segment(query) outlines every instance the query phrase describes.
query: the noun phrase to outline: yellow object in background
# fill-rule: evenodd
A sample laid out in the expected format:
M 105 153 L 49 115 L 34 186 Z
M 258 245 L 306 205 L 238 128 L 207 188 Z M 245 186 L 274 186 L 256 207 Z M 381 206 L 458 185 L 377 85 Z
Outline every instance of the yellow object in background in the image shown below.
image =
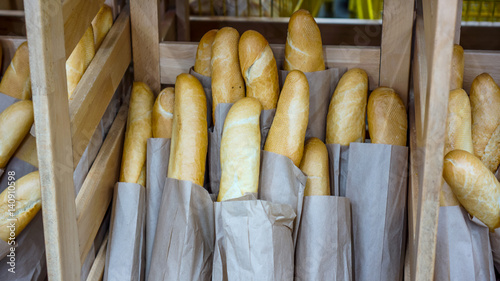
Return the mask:
M 488 0 L 476 1 L 464 0 L 462 8 L 462 21 L 481 21 L 500 22 L 500 0 Z
M 383 4 L 383 0 L 349 0 L 349 9 L 355 18 L 362 19 L 381 19 L 382 17 Z

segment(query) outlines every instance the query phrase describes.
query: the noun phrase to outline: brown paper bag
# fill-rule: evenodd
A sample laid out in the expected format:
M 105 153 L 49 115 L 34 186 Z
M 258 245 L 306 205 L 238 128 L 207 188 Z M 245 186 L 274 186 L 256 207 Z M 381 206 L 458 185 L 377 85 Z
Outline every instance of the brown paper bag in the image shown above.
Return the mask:
M 334 196 L 306 196 L 304 199 L 304 205 L 297 241 L 295 256 L 295 281 L 318 280 L 329 280 L 348 281 L 352 280 L 352 255 L 351 206 L 348 198 Z
M 356 281 L 368 280 L 373 281 L 380 280 L 389 281 L 402 279 L 401 270 L 403 265 L 404 249 L 405 214 L 407 189 L 408 147 L 365 143 L 350 143 L 346 188 L 346 197 L 350 199 L 352 208 L 353 241 L 354 257 L 353 276 Z
M 18 236 L 15 241 L 15 250 L 12 255 L 10 245 L 8 245 L 8 251 L 0 256 L 2 259 L 0 262 L 0 280 L 43 280 L 47 277 L 46 266 L 45 250 L 42 215 L 41 210 Z M 14 172 L 16 180 L 27 174 L 37 170 L 35 167 L 17 158 L 13 157 L 9 162 L 5 169 L 6 173 L 1 177 L 0 184 L 0 192 L 8 187 L 8 178 L 9 172 Z M 7 263 L 12 261 L 15 263 L 15 273 L 9 272 L 11 265 Z M 4 242 L 3 244 L 8 244 Z
M 147 142 L 147 178 L 146 182 L 147 186 L 146 191 L 146 204 L 147 208 L 146 217 L 146 280 L 148 278 L 154 240 L 163 190 L 167 175 L 170 151 L 170 139 L 156 138 L 149 138 Z
M 329 172 L 331 187 L 331 194 L 337 196 L 345 197 L 348 165 L 349 146 L 345 146 L 338 144 L 326 144 L 327 148 L 329 157 Z
M 205 189 L 191 182 L 167 178 L 164 187 L 153 248 L 151 263 L 148 280 L 210 280 L 212 268 L 213 249 L 215 236 L 214 227 L 213 201 Z
M 306 138 L 315 137 L 325 142 L 326 130 L 326 120 L 330 101 L 338 82 L 347 69 L 345 68 L 331 68 L 323 71 L 309 72 L 303 73 L 305 74 L 309 84 L 310 99 L 309 112 L 309 121 L 306 133 Z M 280 70 L 280 84 L 283 85 L 289 71 Z
M 489 240 L 489 231 L 486 226 L 476 219 L 471 219 L 465 210 L 459 206 L 449 206 L 445 207 L 440 207 L 436 251 L 434 278 L 436 280 L 451 280 L 464 281 L 495 280 L 495 276 L 493 266 L 493 262 Z
M 118 182 L 115 187 L 113 199 L 113 204 L 111 221 L 107 251 L 106 256 L 105 270 L 103 280 L 136 281 L 143 280 L 145 265 L 144 259 L 145 251 L 144 241 L 145 225 L 145 215 L 146 211 L 145 204 L 145 188 L 138 184 Z
M 194 67 L 190 67 L 189 73 L 198 79 L 202 85 L 203 86 L 206 97 L 207 105 L 207 127 L 211 127 L 213 123 L 212 116 L 212 98 L 211 81 L 211 77 L 205 76 L 200 74 L 195 71 L 194 72 Z
M 259 183 L 259 199 L 281 204 L 287 204 L 291 206 L 296 215 L 296 219 L 294 223 L 293 232 L 294 244 L 296 240 L 300 222 L 303 204 L 304 192 L 306 181 L 306 176 L 290 159 L 285 156 L 266 151 L 261 151 L 261 163 Z
M 241 280 L 264 280 L 268 281 L 287 280 L 293 280 L 293 255 L 294 249 L 292 235 L 292 228 L 295 214 L 289 205 L 272 203 L 267 201 L 257 200 L 245 200 L 241 201 L 215 202 L 215 214 L 216 236 L 212 278 L 213 281 Z

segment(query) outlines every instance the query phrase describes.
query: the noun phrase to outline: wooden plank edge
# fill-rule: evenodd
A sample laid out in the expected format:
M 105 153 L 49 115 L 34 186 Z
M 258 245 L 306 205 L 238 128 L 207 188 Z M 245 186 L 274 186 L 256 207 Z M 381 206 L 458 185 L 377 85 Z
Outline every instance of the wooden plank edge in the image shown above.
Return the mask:
M 175 41 L 176 36 L 175 17 L 175 10 L 171 10 L 164 14 L 166 15 L 161 19 L 159 29 L 160 38 L 159 36 L 160 43 L 162 41 Z
M 107 233 L 93 263 L 88 276 L 86 280 L 89 281 L 98 281 L 102 280 L 104 273 L 106 257 L 107 246 L 108 244 L 109 233 Z
M 127 6 L 112 27 L 102 44 L 99 50 L 79 82 L 69 102 L 69 107 L 73 148 L 73 157 L 74 167 L 76 167 L 107 107 L 121 80 L 131 61 L 130 31 L 129 10 Z
M 123 141 L 125 133 L 128 108 L 126 105 L 122 105 L 98 154 L 88 174 L 76 199 L 76 207 L 79 243 L 81 261 L 84 261 L 90 249 L 111 201 L 114 185 L 118 181 L 121 164 L 121 158 L 123 147 Z

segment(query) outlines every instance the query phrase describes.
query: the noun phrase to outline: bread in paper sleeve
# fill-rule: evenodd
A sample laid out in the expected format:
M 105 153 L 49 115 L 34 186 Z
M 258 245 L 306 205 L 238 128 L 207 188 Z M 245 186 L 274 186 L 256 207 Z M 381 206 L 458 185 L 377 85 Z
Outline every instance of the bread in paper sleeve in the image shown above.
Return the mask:
M 157 97 L 153 107 L 152 116 L 152 120 L 153 138 L 171 138 L 173 122 L 173 118 L 174 104 L 175 95 L 174 88 L 168 87 L 161 91 Z

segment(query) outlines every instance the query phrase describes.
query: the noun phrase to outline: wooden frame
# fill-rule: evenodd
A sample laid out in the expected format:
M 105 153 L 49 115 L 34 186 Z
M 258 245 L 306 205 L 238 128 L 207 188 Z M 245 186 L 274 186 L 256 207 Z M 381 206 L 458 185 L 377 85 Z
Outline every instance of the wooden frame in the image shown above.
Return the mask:
M 105 0 L 72 0 L 60 1 L 26 0 L 25 10 L 30 59 L 30 65 L 35 116 L 36 138 L 28 135 L 15 156 L 38 166 L 40 171 L 46 252 L 49 280 L 79 280 L 82 263 L 87 255 L 111 201 L 113 187 L 118 178 L 127 112 L 126 106 L 122 106 L 90 170 L 76 199 L 73 186 L 73 171 L 120 83 L 131 62 L 130 15 L 128 6 L 122 10 L 68 102 L 65 76 L 65 61 Z M 103 243 L 87 280 L 98 280 L 102 277 L 104 265 L 102 257 L 106 242 Z M 11 56 L 19 44 L 26 39 L 18 38 L 1 37 L 0 42 L 5 46 L 10 46 L 7 55 Z M 121 8 L 111 7 L 118 12 Z M 70 16 L 76 12 L 79 16 Z
M 410 235 L 408 243 L 409 259 L 407 263 L 407 270 L 410 274 L 412 280 L 432 280 L 434 276 L 434 270 L 437 228 L 439 212 L 439 192 L 441 187 L 444 145 L 444 137 L 449 93 L 450 89 L 449 82 L 451 68 L 452 44 L 460 42 L 461 6 L 461 0 L 434 0 L 432 1 L 422 1 L 419 6 L 415 32 L 415 45 L 413 63 L 413 82 L 414 86 L 412 98 L 410 105 L 410 184 L 408 204 L 410 209 L 408 214 Z M 482 72 L 489 72 L 498 84 L 500 81 L 500 51 L 477 51 L 465 50 L 464 88 L 468 93 L 473 79 Z

